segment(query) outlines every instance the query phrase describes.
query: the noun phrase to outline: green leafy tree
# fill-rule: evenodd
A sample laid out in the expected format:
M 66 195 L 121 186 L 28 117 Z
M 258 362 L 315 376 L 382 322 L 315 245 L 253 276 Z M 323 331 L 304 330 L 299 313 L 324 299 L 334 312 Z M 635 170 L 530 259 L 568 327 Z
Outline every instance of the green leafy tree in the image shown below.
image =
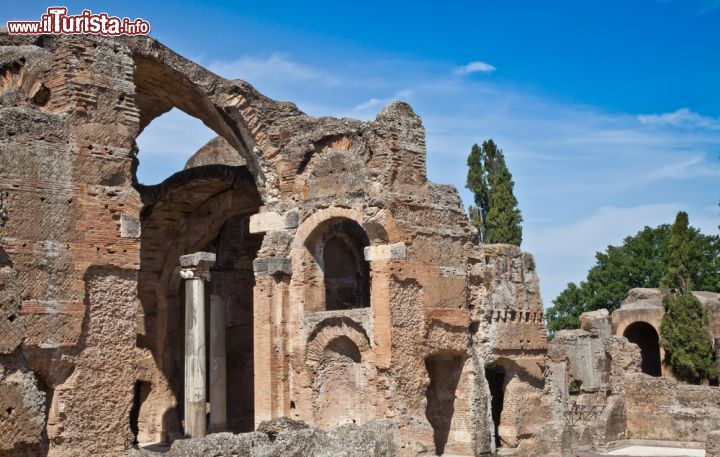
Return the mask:
M 626 238 L 621 246 L 610 246 L 603 252 L 596 253 L 596 264 L 589 270 L 586 280 L 579 284 L 569 283 L 567 287 L 553 302 L 553 306 L 547 310 L 548 330 L 552 332 L 579 327 L 579 317 L 583 312 L 606 308 L 611 312 L 618 308 L 630 289 L 638 287 L 659 287 L 670 262 L 670 247 L 671 225 L 665 224 L 654 228 L 646 227 L 635 235 Z M 688 253 L 686 269 L 696 290 L 720 292 L 720 237 L 705 235 L 695 228 L 688 228 Z
M 478 229 L 481 243 L 504 243 L 520 245 L 522 240 L 522 219 L 517 200 L 513 193 L 514 185 L 511 174 L 508 169 L 501 149 L 491 139 L 484 142 L 480 148 L 476 143 L 471 149 L 471 153 L 468 157 L 468 171 L 466 187 L 474 193 L 474 204 L 469 207 L 470 222 Z
M 698 383 L 703 380 L 708 380 L 717 377 L 713 359 L 713 342 L 706 329 L 709 324 L 708 312 L 692 292 L 692 282 L 686 265 L 689 258 L 689 234 L 687 213 L 681 211 L 677 215 L 670 239 L 668 268 L 661 281 L 664 296 L 663 303 L 665 311 L 660 328 L 660 342 L 665 350 L 665 363 L 671 366 L 676 376 L 688 382 Z
M 585 301 L 584 292 L 583 288 L 571 282 L 568 285 L 553 302 L 555 306 L 548 309 L 546 314 L 548 322 L 547 328 L 550 334 L 554 334 L 557 330 L 577 328 L 580 328 L 580 316 L 582 309 L 576 305 Z

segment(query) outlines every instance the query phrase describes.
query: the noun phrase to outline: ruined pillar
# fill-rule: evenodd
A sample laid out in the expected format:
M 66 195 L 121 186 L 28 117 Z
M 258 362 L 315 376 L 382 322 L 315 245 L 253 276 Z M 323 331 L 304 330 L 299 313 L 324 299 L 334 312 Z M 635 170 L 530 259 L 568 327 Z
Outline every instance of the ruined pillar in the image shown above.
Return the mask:
M 209 382 L 210 410 L 210 423 L 208 429 L 210 433 L 223 432 L 227 430 L 227 415 L 226 394 L 227 390 L 226 371 L 226 323 L 225 302 L 220 296 L 213 294 L 210 300 L 210 371 Z
M 201 437 L 206 435 L 206 362 L 204 281 L 209 280 L 209 268 L 215 261 L 215 253 L 197 252 L 193 254 L 180 256 L 181 278 L 185 280 L 185 373 L 184 406 L 184 432 L 187 437 Z

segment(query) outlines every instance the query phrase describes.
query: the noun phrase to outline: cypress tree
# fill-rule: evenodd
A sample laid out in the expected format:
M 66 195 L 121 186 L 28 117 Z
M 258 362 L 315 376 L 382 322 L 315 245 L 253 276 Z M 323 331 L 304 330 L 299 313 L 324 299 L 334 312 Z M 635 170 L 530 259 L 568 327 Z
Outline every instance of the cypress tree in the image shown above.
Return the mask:
M 660 327 L 660 342 L 665 350 L 665 361 L 679 378 L 689 382 L 696 383 L 715 378 L 717 375 L 713 360 L 713 342 L 705 327 L 709 324 L 708 312 L 691 291 L 692 286 L 686 265 L 688 260 L 688 214 L 682 211 L 677 214 L 670 241 L 670 259 L 666 273 L 661 282 L 664 294 L 663 303 L 665 312 Z
M 671 232 L 669 251 L 669 260 L 667 269 L 661 281 L 661 287 L 669 289 L 675 289 L 683 291 L 690 290 L 691 286 L 689 283 L 689 274 L 687 270 L 686 264 L 688 260 L 689 249 L 688 216 L 686 212 L 681 211 L 676 215 L 676 219 L 672 227 Z
M 472 148 L 468 160 L 468 171 L 466 187 L 474 193 L 474 205 L 469 206 L 470 222 L 478 228 L 481 243 L 504 243 L 520 245 L 522 240 L 522 217 L 513 193 L 514 183 L 505 162 L 503 154 L 491 138 L 483 143 L 481 148 L 476 143 Z
M 474 193 L 474 205 L 470 205 L 469 210 L 469 216 L 471 224 L 477 228 L 479 234 L 480 242 L 485 242 L 485 224 L 488 208 L 488 188 L 487 173 L 485 166 L 486 159 L 483 151 L 477 144 L 473 144 L 467 160 L 468 169 L 466 187 Z

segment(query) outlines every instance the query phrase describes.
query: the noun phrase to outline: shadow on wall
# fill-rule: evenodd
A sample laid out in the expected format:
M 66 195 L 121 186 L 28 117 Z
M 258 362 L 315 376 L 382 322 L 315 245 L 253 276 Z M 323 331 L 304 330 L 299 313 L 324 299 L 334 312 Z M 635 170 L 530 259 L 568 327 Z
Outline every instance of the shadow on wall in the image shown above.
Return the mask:
M 504 392 L 506 384 L 506 371 L 500 366 L 495 364 L 491 364 L 485 367 L 485 375 L 488 382 L 491 398 L 491 413 L 494 429 L 494 437 L 496 449 L 501 446 L 501 441 L 499 431 L 500 422 L 502 414 L 504 399 Z
M 465 355 L 455 351 L 446 351 L 426 357 L 425 364 L 430 380 L 426 394 L 427 399 L 426 416 L 432 427 L 433 431 L 436 455 L 442 455 L 447 444 L 454 412 L 454 406 L 457 389 L 465 359 Z

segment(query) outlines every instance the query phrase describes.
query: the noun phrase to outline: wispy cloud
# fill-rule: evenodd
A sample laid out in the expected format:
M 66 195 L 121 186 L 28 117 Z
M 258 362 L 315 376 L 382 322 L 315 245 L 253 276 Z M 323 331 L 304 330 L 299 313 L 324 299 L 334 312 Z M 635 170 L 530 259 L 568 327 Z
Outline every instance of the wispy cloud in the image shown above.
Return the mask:
M 702 0 L 701 2 L 700 0 L 701 6 L 701 7 L 698 11 L 698 15 L 704 14 L 717 9 L 720 8 L 720 0 Z
M 707 161 L 705 155 L 699 154 L 689 158 L 689 159 L 671 163 L 645 173 L 640 178 L 649 181 L 654 181 L 664 179 L 688 179 L 705 176 L 716 177 L 720 177 L 720 165 L 713 164 L 709 161 Z
M 652 226 L 672 222 L 677 212 L 682 208 L 682 204 L 676 202 L 666 203 L 641 205 L 629 207 L 618 207 L 612 206 L 602 207 L 588 217 L 563 225 L 527 233 L 525 241 L 535 246 L 534 252 L 539 255 L 549 255 L 563 257 L 578 257 L 585 260 L 590 259 L 595 252 L 604 250 L 610 244 L 616 245 L 621 244 L 624 238 L 634 234 L 647 225 Z
M 482 61 L 472 61 L 472 62 L 454 69 L 454 74 L 459 75 L 464 75 L 481 72 L 484 73 L 489 73 L 495 71 L 496 67 L 492 65 Z
M 250 82 L 267 79 L 299 82 L 309 82 L 313 81 L 331 85 L 338 85 L 342 82 L 337 76 L 320 71 L 313 67 L 295 61 L 287 55 L 280 53 L 274 53 L 268 56 L 261 57 L 255 56 L 245 56 L 233 61 L 226 62 L 216 61 L 209 64 L 208 69 L 228 79 L 240 79 Z
M 353 107 L 351 111 L 356 115 L 359 115 L 365 117 L 371 117 L 380 109 L 391 102 L 396 100 L 407 101 L 414 95 L 414 91 L 407 89 L 396 91 L 391 97 L 383 98 L 372 97 L 369 99 Z
M 720 0 L 656 0 L 662 3 L 681 3 L 692 4 L 696 9 L 696 14 L 701 15 L 705 14 L 720 8 Z
M 428 174 L 432 181 L 456 185 L 466 203 L 472 199 L 465 187 L 465 164 L 470 145 L 492 137 L 503 149 L 516 184 L 515 189 L 525 221 L 523 248 L 535 253 L 546 306 L 568 282 L 581 280 L 594 261 L 594 253 L 649 225 L 670 222 L 679 208 L 689 212 L 692 224 L 716 233 L 720 220 L 716 207 L 720 163 L 717 158 L 720 147 L 719 120 L 685 108 L 666 113 L 613 113 L 597 108 L 557 100 L 483 78 L 464 78 L 449 73 L 445 62 L 348 62 L 330 67 L 313 66 L 277 52 L 268 56 L 247 56 L 232 62 L 216 62 L 208 66 L 223 76 L 248 80 L 268 96 L 294 101 L 307 114 L 372 119 L 390 100 L 407 100 L 422 117 L 427 132 Z M 159 156 L 164 171 L 174 159 L 179 170 L 195 148 L 173 155 L 143 151 L 149 147 L 141 145 L 140 161 Z M 166 152 L 176 150 L 175 143 L 189 143 L 176 131 L 164 131 L 178 137 L 168 142 L 159 137 L 154 143 Z M 465 74 L 484 70 L 473 63 L 455 70 Z M 168 174 L 147 181 L 159 182 Z M 168 127 L 184 129 L 183 124 Z
M 702 115 L 694 112 L 687 108 L 681 108 L 673 112 L 658 114 L 650 114 L 638 115 L 638 120 L 644 124 L 654 126 L 666 126 L 686 128 L 699 128 L 716 130 L 720 130 L 720 119 Z

